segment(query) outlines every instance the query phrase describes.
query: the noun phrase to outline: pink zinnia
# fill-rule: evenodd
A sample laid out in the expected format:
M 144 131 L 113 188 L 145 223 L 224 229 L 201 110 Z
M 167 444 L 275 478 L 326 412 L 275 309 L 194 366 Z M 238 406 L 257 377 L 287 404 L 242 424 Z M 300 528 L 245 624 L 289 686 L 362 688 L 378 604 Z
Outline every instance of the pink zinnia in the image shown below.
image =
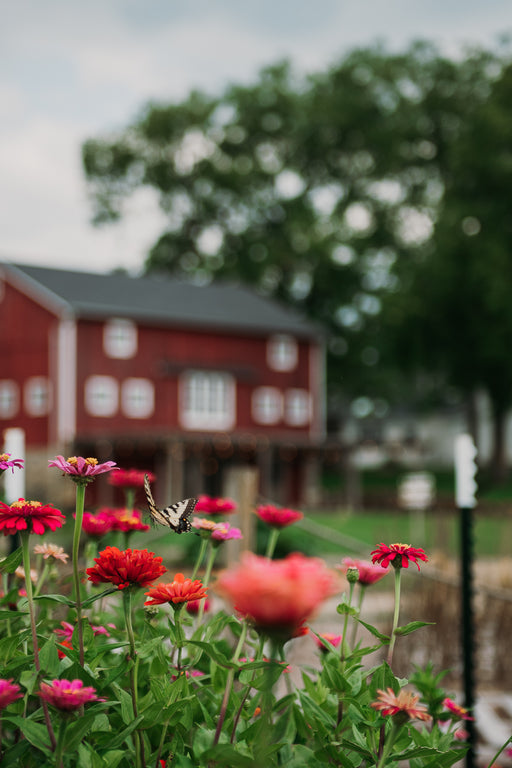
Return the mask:
M 218 515 L 225 513 L 227 514 L 232 513 L 236 510 L 236 503 L 232 500 L 228 498 L 211 497 L 207 495 L 200 495 L 196 504 L 195 509 L 196 512 L 201 512 L 205 514 Z
M 109 546 L 99 554 L 99 557 L 94 559 L 96 565 L 86 569 L 88 579 L 94 583 L 110 583 L 116 586 L 121 590 L 130 587 L 148 587 L 168 570 L 162 564 L 162 557 L 156 557 L 154 553 L 146 550 L 133 550 L 129 548 L 122 552 L 116 547 Z
M 443 701 L 443 706 L 453 715 L 458 718 L 468 721 L 474 720 L 474 718 L 470 716 L 467 709 L 459 705 L 453 700 L 447 697 Z M 441 714 L 440 719 L 447 719 L 450 715 L 446 713 L 442 715 Z
M 39 696 L 53 706 L 62 711 L 74 711 L 78 709 L 86 703 L 98 700 L 95 689 L 89 686 L 84 686 L 82 681 L 77 679 L 71 681 L 63 679 L 59 680 L 53 680 L 51 684 L 41 683 Z
M 336 635 L 332 633 L 322 633 L 317 636 L 313 634 L 313 638 L 317 647 L 323 652 L 327 652 L 328 648 L 323 642 L 322 644 L 322 639 L 327 641 L 329 643 L 335 648 L 341 645 L 342 639 L 342 635 Z
M 379 689 L 377 692 L 378 696 L 378 700 L 369 705 L 375 709 L 381 711 L 384 716 L 398 716 L 400 720 L 405 722 L 409 719 L 417 719 L 427 721 L 432 719 L 428 712 L 426 707 L 422 705 L 418 705 L 419 695 L 414 695 L 411 691 L 400 690 L 397 696 L 389 686 L 386 691 Z
M 14 474 L 14 468 L 18 468 L 23 469 L 24 460 L 20 459 L 11 459 L 11 454 L 7 453 L 2 453 L 4 454 L 0 454 L 0 474 L 9 468 Z
M 142 513 L 137 510 L 130 510 L 123 508 L 104 508 L 97 514 L 102 514 L 109 520 L 112 531 L 128 532 L 135 531 L 145 531 L 150 530 L 150 526 L 142 522 Z
M 355 559 L 347 557 L 342 560 L 342 565 L 336 567 L 343 573 L 346 573 L 349 568 L 356 568 L 358 571 L 358 583 L 362 586 L 366 586 L 371 585 L 378 581 L 388 574 L 389 570 L 379 565 L 375 565 L 369 561 Z
M 239 528 L 233 527 L 228 523 L 225 522 L 221 523 L 217 523 L 211 535 L 212 542 L 213 540 L 220 544 L 221 542 L 229 540 L 242 539 L 243 537 L 241 530 Z
M 249 553 L 244 553 L 240 563 L 220 574 L 217 584 L 217 590 L 233 604 L 238 613 L 247 618 L 262 632 L 278 636 L 283 639 L 293 637 L 302 625 L 311 617 L 325 599 L 337 593 L 340 587 L 335 574 L 319 558 L 310 558 L 298 553 L 293 554 L 282 560 L 269 561 L 267 557 L 262 557 Z
M 0 679 L 0 710 L 4 709 L 10 704 L 23 696 L 19 685 L 13 683 L 12 679 Z
M 112 521 L 111 516 L 101 513 L 93 514 L 88 512 L 84 512 L 82 523 L 82 530 L 90 536 L 96 538 L 100 538 L 112 530 Z
M 114 469 L 118 469 L 115 462 L 109 461 L 99 464 L 98 459 L 91 457 L 87 458 L 72 456 L 66 460 L 63 456 L 58 455 L 55 460 L 49 461 L 48 466 L 60 469 L 65 475 L 69 475 L 72 480 L 78 484 L 86 484 L 92 481 L 96 475 L 108 472 Z
M 410 561 L 417 565 L 418 570 L 421 570 L 417 560 L 428 561 L 426 554 L 422 548 L 415 548 L 407 544 L 395 543 L 388 546 L 381 542 L 378 548 L 371 553 L 373 563 L 379 563 L 384 569 L 391 563 L 394 568 L 408 568 Z
M 53 532 L 62 526 L 65 520 L 63 513 L 49 504 L 44 505 L 37 501 L 29 501 L 21 498 L 10 506 L 0 501 L 0 530 L 6 535 L 15 534 L 20 531 L 42 535 L 49 529 Z
M 269 526 L 276 528 L 284 528 L 296 522 L 304 517 L 303 512 L 292 510 L 294 509 L 281 508 L 271 505 L 267 505 L 263 506 L 259 506 L 256 510 L 256 515 Z
M 119 468 L 117 472 L 109 476 L 109 483 L 114 486 L 128 488 L 142 488 L 144 485 L 144 474 L 148 475 L 149 482 L 153 483 L 155 479 L 155 474 L 145 470 Z

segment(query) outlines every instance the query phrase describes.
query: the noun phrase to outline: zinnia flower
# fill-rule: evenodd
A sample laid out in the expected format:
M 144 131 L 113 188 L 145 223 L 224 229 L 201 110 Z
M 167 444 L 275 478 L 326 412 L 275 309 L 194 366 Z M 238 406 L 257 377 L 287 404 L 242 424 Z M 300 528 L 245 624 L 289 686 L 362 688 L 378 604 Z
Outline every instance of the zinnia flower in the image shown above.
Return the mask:
M 69 557 L 68 553 L 65 553 L 64 548 L 54 544 L 45 542 L 45 543 L 36 545 L 34 548 L 34 554 L 38 555 L 39 554 L 43 556 L 43 559 L 47 560 L 51 558 L 54 561 L 58 561 L 66 563 Z
M 100 538 L 112 530 L 112 520 L 110 515 L 106 515 L 103 513 L 93 514 L 88 512 L 84 512 L 82 523 L 82 530 L 90 536 L 96 538 Z
M 239 528 L 233 527 L 228 523 L 224 522 L 222 523 L 217 523 L 211 535 L 211 539 L 219 544 L 224 541 L 238 539 L 242 539 L 243 537 L 241 530 Z
M 11 459 L 11 454 L 7 453 L 2 453 L 4 454 L 0 454 L 0 473 L 3 473 L 6 469 L 11 468 L 11 470 L 14 474 L 14 467 L 23 469 L 24 460 L 20 459 Z
M 356 568 L 358 571 L 358 583 L 362 586 L 366 586 L 371 585 L 378 581 L 388 574 L 389 570 L 379 565 L 375 565 L 369 561 L 350 558 L 343 558 L 342 565 L 335 567 L 343 573 L 346 573 L 349 568 Z
M 71 640 L 76 625 L 72 625 L 71 623 L 64 621 L 60 622 L 62 628 L 58 628 L 54 629 L 54 633 L 59 637 L 62 638 L 62 642 Z M 94 636 L 100 635 L 104 635 L 110 638 L 110 634 L 106 628 L 100 625 L 90 625 Z
M 59 680 L 53 680 L 51 684 L 42 682 L 38 694 L 43 699 L 53 706 L 62 711 L 73 711 L 78 709 L 85 703 L 98 700 L 95 689 L 89 686 L 84 686 L 82 681 L 77 679 L 71 681 L 63 679 Z
M 270 561 L 270 559 L 245 552 L 240 563 L 220 574 L 217 584 L 218 591 L 234 604 L 236 610 L 251 621 L 262 632 L 278 636 L 283 639 L 293 637 L 302 624 L 306 622 L 325 599 L 339 591 L 339 583 L 334 573 L 319 558 L 309 558 L 299 553 L 292 554 L 283 560 Z
M 195 507 L 195 511 L 204 513 L 205 514 L 219 515 L 225 513 L 233 513 L 236 509 L 236 505 L 234 501 L 228 498 L 211 497 L 207 495 L 200 495 Z
M 204 518 L 193 518 L 191 524 L 192 528 L 205 532 L 209 532 L 211 534 L 218 524 L 212 520 Z
M 66 518 L 61 511 L 55 508 L 50 504 L 43 505 L 40 501 L 29 501 L 21 498 L 10 506 L 0 501 L 0 530 L 6 535 L 15 534 L 19 531 L 26 531 L 39 535 L 43 535 L 48 527 L 53 533 L 57 528 L 61 528 Z
M 454 715 L 459 718 L 467 721 L 471 721 L 475 719 L 470 716 L 468 711 L 465 707 L 460 706 L 454 701 L 450 698 L 446 697 L 443 701 L 443 705 L 448 711 Z M 446 715 L 442 715 L 440 719 L 445 719 L 450 716 L 446 713 Z
M 12 679 L 0 679 L 0 711 L 6 708 L 10 704 L 23 696 L 19 685 L 13 683 Z
M 110 461 L 103 463 L 99 463 L 97 458 L 86 458 L 73 456 L 65 460 L 63 456 L 58 455 L 55 460 L 49 461 L 48 467 L 56 467 L 69 476 L 76 484 L 86 484 L 92 481 L 96 475 L 108 472 L 114 469 L 118 469 L 115 462 Z
M 256 515 L 269 526 L 280 529 L 288 526 L 303 518 L 304 516 L 302 512 L 293 510 L 294 509 L 281 508 L 271 505 L 267 505 L 263 506 L 259 506 L 256 510 Z
M 324 639 L 334 647 L 340 646 L 342 639 L 342 635 L 336 635 L 332 633 L 322 633 L 317 636 L 313 634 L 313 638 L 318 648 L 323 652 L 327 652 L 328 648 L 322 642 L 320 638 Z
M 411 691 L 400 690 L 398 697 L 389 686 L 386 691 L 378 689 L 378 701 L 372 702 L 370 706 L 377 710 L 381 711 L 384 716 L 397 716 L 404 722 L 409 719 L 416 719 L 426 721 L 432 720 L 424 705 L 418 705 L 419 695 L 414 695 Z
M 177 604 L 187 603 L 189 601 L 196 601 L 201 599 L 207 597 L 207 591 L 200 580 L 192 580 L 186 577 L 181 573 L 177 573 L 172 583 L 159 584 L 144 594 L 150 599 L 143 604 L 148 605 L 158 605 L 166 603 Z
M 149 482 L 153 483 L 155 480 L 155 475 L 149 471 L 134 469 L 127 469 L 119 468 L 118 471 L 110 475 L 108 482 L 112 485 L 117 487 L 130 488 L 136 489 L 144 487 L 144 474 L 148 475 Z
M 103 515 L 105 519 L 109 521 L 111 531 L 129 532 L 136 531 L 146 531 L 150 529 L 150 526 L 142 522 L 142 513 L 137 510 L 131 510 L 124 508 L 103 508 L 98 512 L 98 516 Z
M 408 568 L 410 561 L 417 565 L 418 570 L 421 570 L 417 559 L 427 562 L 428 559 L 423 549 L 419 548 L 414 548 L 407 544 L 395 543 L 388 546 L 381 542 L 378 548 L 371 553 L 373 563 L 379 563 L 384 568 L 388 567 L 390 561 L 394 568 Z
M 109 546 L 99 554 L 98 558 L 93 559 L 96 565 L 85 569 L 89 580 L 96 584 L 101 582 L 110 583 L 121 589 L 129 587 L 148 587 L 167 570 L 162 564 L 162 557 L 156 557 L 154 553 L 146 550 L 133 550 L 129 548 L 122 552 L 116 547 Z
M 202 605 L 203 613 L 207 613 L 210 608 L 210 601 L 206 598 L 202 604 L 200 600 L 189 600 L 186 604 L 186 610 L 189 614 L 193 615 L 197 615 L 199 612 Z

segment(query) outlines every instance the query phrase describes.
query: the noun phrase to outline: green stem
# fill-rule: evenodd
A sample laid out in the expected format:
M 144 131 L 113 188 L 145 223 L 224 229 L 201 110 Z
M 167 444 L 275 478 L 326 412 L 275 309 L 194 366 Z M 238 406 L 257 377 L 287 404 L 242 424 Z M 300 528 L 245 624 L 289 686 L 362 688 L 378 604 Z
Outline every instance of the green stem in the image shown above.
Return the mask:
M 185 603 L 172 605 L 174 612 L 174 622 L 176 642 L 176 646 L 178 650 L 176 667 L 179 676 L 181 670 L 181 664 L 182 650 L 185 644 L 186 640 L 181 621 L 181 611 Z
M 213 566 L 217 553 L 218 547 L 212 545 L 211 541 L 209 541 L 209 553 L 205 573 L 202 581 L 205 588 L 208 586 L 212 571 Z M 201 624 L 204 612 L 205 606 L 205 600 L 201 600 L 197 616 L 197 622 L 198 626 Z
M 38 645 L 36 624 L 32 585 L 30 575 L 30 562 L 29 533 L 26 531 L 20 532 L 25 578 L 25 585 L 29 610 L 30 621 L 34 655 L 34 664 L 38 674 L 41 670 Z M 49 714 L 47 702 L 42 700 L 42 704 L 45 721 L 49 736 L 52 750 L 55 750 L 56 744 L 56 740 Z
M 63 757 L 65 731 L 67 727 L 68 721 L 66 717 L 62 717 L 61 723 L 59 731 L 58 740 L 56 747 L 55 756 L 55 764 L 56 768 L 63 768 L 62 755 Z
M 398 625 L 400 605 L 401 575 L 401 568 L 395 568 L 395 599 L 393 621 L 390 643 L 388 652 L 387 663 L 391 666 L 393 656 L 393 652 L 396 639 L 395 631 Z
M 279 538 L 280 530 L 279 528 L 271 528 L 267 544 L 265 555 L 268 559 L 272 558 L 274 553 L 278 538 Z
M 84 667 L 84 646 L 83 637 L 82 614 L 79 566 L 79 552 L 80 538 L 84 512 L 85 490 L 85 485 L 81 484 L 77 484 L 76 489 L 76 513 L 72 549 L 73 571 L 73 579 L 75 594 L 77 621 L 78 629 L 79 655 L 80 666 Z
M 357 608 L 358 612 L 358 618 L 361 614 L 362 606 L 365 593 L 366 589 L 366 586 L 360 585 L 358 604 Z M 358 621 L 354 618 L 352 634 L 351 639 L 351 645 L 354 649 L 357 636 L 358 625 L 359 627 Z
M 129 642 L 130 652 L 130 659 L 132 663 L 130 667 L 130 682 L 133 712 L 134 719 L 138 718 L 138 664 L 139 660 L 135 646 L 135 639 L 132 620 L 132 589 L 129 587 L 123 591 L 123 604 L 125 619 L 125 623 Z M 143 738 L 141 732 L 137 729 L 135 733 L 136 768 L 140 768 L 144 765 L 145 766 L 143 750 Z
M 384 745 L 383 751 L 376 768 L 384 768 L 388 756 L 394 743 L 399 730 L 396 724 L 392 721 L 392 726 Z
M 35 596 L 39 595 L 41 589 L 48 575 L 50 570 L 50 566 L 48 562 L 49 561 L 45 561 L 43 569 L 35 588 L 34 593 Z
M 492 766 L 494 766 L 496 761 L 499 757 L 503 751 L 512 741 L 512 737 L 511 735 L 499 749 L 488 764 L 487 768 L 492 768 Z
M 219 740 L 226 714 L 228 704 L 233 684 L 235 672 L 235 668 L 230 668 L 228 672 L 225 689 L 213 742 L 213 747 L 217 744 Z M 233 662 L 237 662 L 246 639 L 247 631 L 247 623 L 244 619 L 242 623 L 242 628 L 238 643 L 233 656 Z
M 206 537 L 201 537 L 201 542 L 199 551 L 194 567 L 192 574 L 191 579 L 192 580 L 196 579 L 200 566 L 204 558 L 209 539 Z
M 135 492 L 135 488 L 125 488 L 125 507 L 127 511 L 132 512 L 134 508 Z
M 340 647 L 341 651 L 341 661 L 343 662 L 346 657 L 350 654 L 350 647 L 347 638 L 348 621 L 349 617 L 349 612 L 347 611 L 344 616 L 342 639 Z M 348 608 L 351 607 L 355 583 L 351 582 L 349 584 L 349 593 Z

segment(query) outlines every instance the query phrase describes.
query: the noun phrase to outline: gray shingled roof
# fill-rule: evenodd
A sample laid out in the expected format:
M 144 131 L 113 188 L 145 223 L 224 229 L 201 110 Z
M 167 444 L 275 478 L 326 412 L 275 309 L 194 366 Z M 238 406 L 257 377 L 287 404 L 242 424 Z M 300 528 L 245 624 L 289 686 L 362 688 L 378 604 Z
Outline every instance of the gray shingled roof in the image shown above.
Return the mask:
M 87 318 L 108 317 L 125 317 L 140 321 L 184 326 L 213 327 L 217 329 L 290 333 L 297 336 L 310 337 L 319 335 L 319 329 L 297 312 L 240 285 L 225 283 L 214 283 L 203 286 L 188 283 L 166 276 L 133 277 L 120 273 L 102 274 L 73 271 L 17 264 L 6 265 L 7 269 L 11 267 L 36 290 L 40 290 L 50 302 L 54 300 L 57 306 L 70 309 L 77 317 Z

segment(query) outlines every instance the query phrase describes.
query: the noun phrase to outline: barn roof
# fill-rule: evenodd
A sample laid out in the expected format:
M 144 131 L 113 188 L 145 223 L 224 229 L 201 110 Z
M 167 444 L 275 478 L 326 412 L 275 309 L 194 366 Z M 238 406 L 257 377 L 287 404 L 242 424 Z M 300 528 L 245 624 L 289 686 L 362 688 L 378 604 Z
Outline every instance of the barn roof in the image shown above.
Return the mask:
M 297 336 L 310 337 L 319 335 L 319 328 L 294 310 L 238 284 L 214 282 L 207 285 L 191 284 L 163 274 L 135 277 L 122 273 L 101 274 L 18 264 L 3 264 L 17 279 L 18 284 L 24 284 L 33 297 L 39 295 L 46 304 L 53 305 L 57 312 L 69 311 L 77 317 L 88 318 L 126 317 L 137 321 L 194 327 L 203 327 L 251 332 L 289 333 Z

